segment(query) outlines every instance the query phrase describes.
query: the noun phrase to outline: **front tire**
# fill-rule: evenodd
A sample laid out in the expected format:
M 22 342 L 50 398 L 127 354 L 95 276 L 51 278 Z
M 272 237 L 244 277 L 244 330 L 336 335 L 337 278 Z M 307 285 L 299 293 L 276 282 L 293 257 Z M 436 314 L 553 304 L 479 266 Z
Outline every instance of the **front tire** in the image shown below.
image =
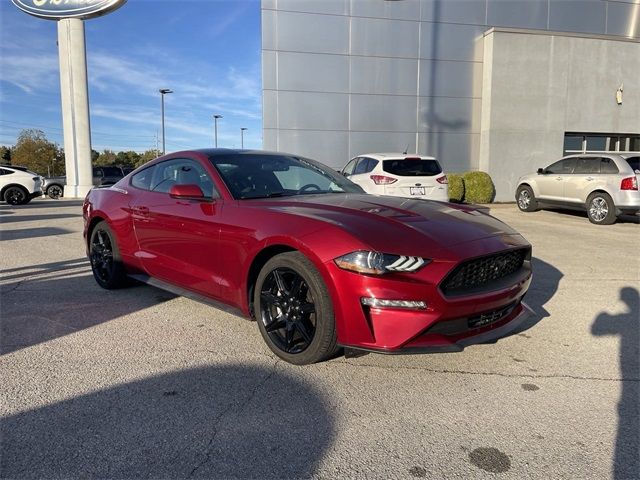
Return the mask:
M 615 223 L 616 219 L 616 208 L 612 199 L 607 193 L 601 192 L 594 192 L 587 198 L 587 214 L 591 223 L 599 225 L 609 225 Z
M 21 205 L 27 203 L 29 200 L 29 196 L 27 191 L 25 188 L 18 186 L 11 186 L 5 190 L 4 194 L 4 198 L 5 202 L 11 205 Z
M 518 188 L 516 194 L 516 199 L 518 207 L 521 211 L 528 212 L 532 212 L 538 210 L 538 204 L 532 189 L 527 185 L 523 185 Z
M 329 293 L 321 275 L 309 259 L 299 252 L 288 252 L 274 256 L 268 261 L 259 273 L 254 291 L 254 308 L 260 332 L 268 346 L 277 356 L 290 363 L 300 365 L 315 363 L 331 357 L 338 350 L 333 307 Z
M 115 236 L 105 221 L 100 221 L 93 229 L 90 236 L 89 255 L 93 274 L 96 281 L 102 288 L 109 289 L 114 289 L 121 288 L 127 285 L 127 279 L 124 267 L 122 263 Z

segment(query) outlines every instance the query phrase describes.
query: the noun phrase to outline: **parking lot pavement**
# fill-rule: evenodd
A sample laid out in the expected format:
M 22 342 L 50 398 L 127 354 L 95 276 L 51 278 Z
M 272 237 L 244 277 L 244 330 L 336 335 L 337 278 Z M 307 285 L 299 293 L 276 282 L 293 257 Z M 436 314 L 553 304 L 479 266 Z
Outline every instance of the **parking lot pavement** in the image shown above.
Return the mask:
M 342 357 L 314 366 L 296 367 L 277 361 L 264 344 L 254 323 L 144 285 L 120 291 L 104 291 L 93 282 L 81 238 L 82 221 L 79 201 L 38 199 L 23 207 L 0 206 L 1 290 L 0 387 L 0 478 L 186 478 L 361 478 L 637 478 L 639 451 L 640 320 L 639 316 L 640 230 L 636 216 L 609 227 L 591 225 L 584 215 L 545 211 L 523 214 L 513 205 L 493 205 L 490 212 L 521 232 L 533 245 L 535 279 L 526 300 L 539 316 L 529 329 L 490 345 L 473 346 L 457 354 Z

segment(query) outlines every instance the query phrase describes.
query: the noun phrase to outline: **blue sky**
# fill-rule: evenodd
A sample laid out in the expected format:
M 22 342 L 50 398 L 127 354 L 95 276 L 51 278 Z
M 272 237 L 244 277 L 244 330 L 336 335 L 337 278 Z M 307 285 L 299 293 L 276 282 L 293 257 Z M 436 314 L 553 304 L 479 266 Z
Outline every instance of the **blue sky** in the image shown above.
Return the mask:
M 218 144 L 222 147 L 240 147 L 240 127 L 245 127 L 245 149 L 262 147 L 260 33 L 260 0 L 129 0 L 124 6 L 108 15 L 85 21 L 88 66 L 92 145 L 98 151 L 105 149 L 142 151 L 156 147 L 157 138 L 161 148 L 159 88 L 170 88 L 175 92 L 165 96 L 166 151 L 213 146 L 213 113 L 224 115 L 218 124 Z M 43 130 L 49 139 L 63 146 L 58 62 L 56 22 L 32 17 L 19 10 L 8 0 L 0 0 L 0 145 L 12 145 L 22 128 L 37 128 Z

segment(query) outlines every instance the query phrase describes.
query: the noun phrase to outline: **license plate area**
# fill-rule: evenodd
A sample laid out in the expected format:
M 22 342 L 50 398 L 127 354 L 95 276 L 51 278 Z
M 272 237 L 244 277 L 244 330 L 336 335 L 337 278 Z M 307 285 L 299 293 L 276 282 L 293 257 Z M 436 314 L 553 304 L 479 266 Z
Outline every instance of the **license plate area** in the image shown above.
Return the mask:
M 485 313 L 472 317 L 468 318 L 468 328 L 472 329 L 479 328 L 484 326 L 489 325 L 500 320 L 506 316 L 513 311 L 513 309 L 517 306 L 518 302 L 509 305 L 500 309 Z
M 413 195 L 425 195 L 425 187 L 410 187 L 410 194 Z

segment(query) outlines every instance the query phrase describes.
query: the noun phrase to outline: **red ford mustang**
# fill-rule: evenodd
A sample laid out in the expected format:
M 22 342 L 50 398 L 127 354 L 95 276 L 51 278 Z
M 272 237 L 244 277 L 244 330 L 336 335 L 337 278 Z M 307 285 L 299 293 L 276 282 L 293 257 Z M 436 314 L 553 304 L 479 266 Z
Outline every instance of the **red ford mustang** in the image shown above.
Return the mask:
M 111 187 L 91 190 L 84 203 L 84 234 L 95 280 L 107 290 L 127 285 L 129 277 L 188 296 L 202 297 L 219 307 L 256 320 L 264 340 L 275 354 L 293 364 L 315 363 L 334 355 L 339 347 L 389 353 L 458 351 L 470 344 L 493 341 L 519 327 L 531 312 L 522 300 L 531 282 L 531 247 L 521 235 L 493 217 L 469 207 L 415 199 L 367 195 L 358 186 L 320 163 L 293 155 L 257 151 L 216 149 L 177 152 L 147 163 Z

